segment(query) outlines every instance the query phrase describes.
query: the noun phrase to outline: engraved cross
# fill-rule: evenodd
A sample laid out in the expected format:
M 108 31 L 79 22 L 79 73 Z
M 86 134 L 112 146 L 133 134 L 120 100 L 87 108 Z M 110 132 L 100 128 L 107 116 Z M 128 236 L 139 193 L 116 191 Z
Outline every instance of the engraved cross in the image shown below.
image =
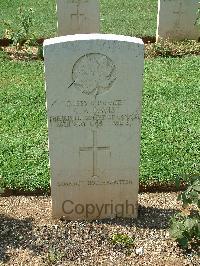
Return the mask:
M 175 25 L 178 27 L 180 26 L 180 22 L 182 14 L 184 14 L 184 12 L 182 10 L 183 5 L 181 2 L 179 5 L 179 10 L 177 11 L 172 12 L 177 15 L 178 15 Z
M 98 161 L 97 163 L 98 155 L 98 151 L 102 151 L 100 150 L 106 151 L 110 151 L 110 147 L 108 146 L 98 146 L 97 143 L 97 132 L 95 131 L 93 131 L 93 145 L 88 147 L 81 147 L 79 148 L 79 152 L 90 151 L 94 152 L 93 153 L 93 177 L 97 177 L 97 169 Z
M 81 25 L 85 17 L 85 14 L 81 12 L 80 11 L 79 6 L 80 8 L 80 2 L 77 2 L 76 12 L 75 14 L 71 14 L 71 19 L 72 23 L 75 21 L 76 28 L 80 30 Z M 74 3 L 76 3 L 75 1 Z

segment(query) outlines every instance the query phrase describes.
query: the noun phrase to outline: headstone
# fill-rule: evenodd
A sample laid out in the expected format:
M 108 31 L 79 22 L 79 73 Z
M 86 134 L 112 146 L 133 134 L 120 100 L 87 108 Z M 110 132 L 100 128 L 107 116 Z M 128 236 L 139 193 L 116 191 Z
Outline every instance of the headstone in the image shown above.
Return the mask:
M 198 40 L 200 36 L 200 29 L 197 24 L 198 14 L 198 8 L 200 8 L 199 0 L 159 0 L 158 5 L 158 9 L 157 32 L 157 42 L 162 38 L 163 39 L 175 40 L 176 41 L 187 39 L 191 39 Z
M 62 36 L 82 33 L 80 34 L 91 33 L 98 33 L 100 30 L 100 19 L 99 0 L 57 0 L 57 8 L 58 26 L 57 24 L 58 30 L 58 36 Z
M 64 216 L 67 220 L 98 219 L 110 217 L 137 217 L 137 208 L 140 141 L 141 106 L 143 79 L 144 46 L 141 39 L 130 37 L 114 35 L 92 34 L 65 36 L 44 41 L 44 48 L 48 121 L 52 200 L 53 216 L 58 217 Z

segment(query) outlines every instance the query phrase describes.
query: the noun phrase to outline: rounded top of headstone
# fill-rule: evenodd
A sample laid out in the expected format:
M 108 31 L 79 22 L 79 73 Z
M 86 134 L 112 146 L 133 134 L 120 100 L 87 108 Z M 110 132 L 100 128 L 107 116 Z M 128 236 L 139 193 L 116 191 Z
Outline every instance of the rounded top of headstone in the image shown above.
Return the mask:
M 62 43 L 69 42 L 85 40 L 85 41 L 90 40 L 96 40 L 113 41 L 126 42 L 138 44 L 142 45 L 144 44 L 142 40 L 142 39 L 134 37 L 126 36 L 122 35 L 108 34 L 77 34 L 73 35 L 70 35 L 52 38 L 44 41 L 44 46 Z

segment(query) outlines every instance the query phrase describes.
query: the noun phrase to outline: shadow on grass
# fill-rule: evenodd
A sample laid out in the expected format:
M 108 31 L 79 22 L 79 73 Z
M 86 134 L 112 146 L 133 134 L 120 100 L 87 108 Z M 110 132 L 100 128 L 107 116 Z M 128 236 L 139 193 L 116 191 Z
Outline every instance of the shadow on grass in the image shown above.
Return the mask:
M 39 253 L 39 246 L 34 245 L 36 238 L 35 236 L 34 238 L 32 223 L 33 220 L 31 218 L 25 219 L 22 220 L 9 217 L 5 215 L 0 214 L 0 262 L 6 263 L 10 260 L 10 256 L 8 254 L 8 250 L 9 248 L 14 249 L 18 249 L 20 248 L 25 249 L 27 248 L 36 254 Z
M 139 205 L 138 210 L 138 219 L 128 218 L 123 219 L 125 218 L 106 219 L 99 221 L 95 221 L 95 223 L 100 224 L 109 224 L 113 225 L 130 226 L 135 226 L 139 228 L 157 229 L 157 230 L 161 229 L 165 229 L 169 228 L 169 221 L 172 216 L 178 211 L 174 209 L 163 209 L 151 207 L 146 207 Z

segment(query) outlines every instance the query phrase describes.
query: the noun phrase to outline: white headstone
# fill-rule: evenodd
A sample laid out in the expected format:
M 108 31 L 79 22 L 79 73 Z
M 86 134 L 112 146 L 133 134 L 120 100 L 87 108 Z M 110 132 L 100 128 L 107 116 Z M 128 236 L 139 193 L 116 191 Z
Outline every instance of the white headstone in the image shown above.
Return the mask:
M 50 161 L 53 216 L 58 217 L 64 216 L 68 220 L 89 219 L 99 219 L 109 217 L 137 217 L 138 182 L 140 154 L 140 140 L 141 106 L 143 79 L 144 46 L 142 40 L 136 38 L 116 35 L 88 34 L 60 37 L 44 41 L 44 48 L 46 83 Z
M 198 12 L 198 8 L 200 8 L 199 0 L 158 0 L 158 9 L 157 32 L 157 42 L 161 39 L 177 40 L 191 39 L 198 40 L 200 36 L 200 30 L 197 24 Z
M 57 4 L 58 30 L 58 36 L 62 36 L 83 33 L 81 34 L 88 33 L 98 33 L 100 30 L 100 19 L 99 0 L 57 0 Z

